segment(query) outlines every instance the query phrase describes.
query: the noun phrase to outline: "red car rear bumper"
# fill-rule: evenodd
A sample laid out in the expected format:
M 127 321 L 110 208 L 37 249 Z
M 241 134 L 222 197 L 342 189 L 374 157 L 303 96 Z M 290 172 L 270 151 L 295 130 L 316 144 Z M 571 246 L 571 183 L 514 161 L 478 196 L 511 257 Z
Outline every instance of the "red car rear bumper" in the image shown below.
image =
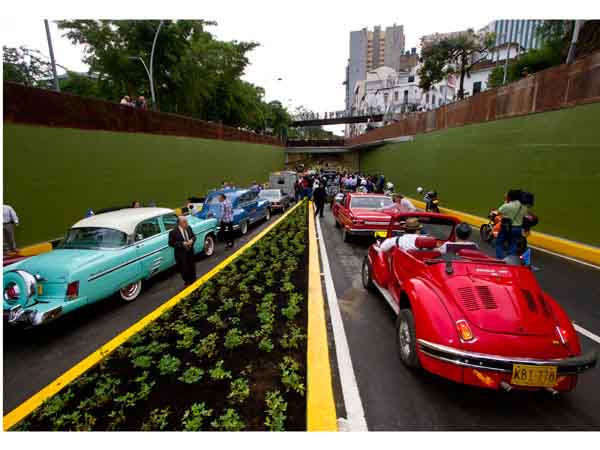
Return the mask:
M 577 375 L 596 366 L 598 356 L 595 351 L 581 356 L 558 359 L 546 359 L 509 357 L 471 352 L 433 343 L 419 339 L 419 350 L 422 357 L 422 363 L 425 369 L 444 377 L 466 384 L 496 389 L 500 387 L 501 382 L 511 383 L 513 364 L 522 364 L 538 366 L 555 366 L 557 370 L 557 382 L 553 389 L 561 391 L 567 391 L 574 388 Z

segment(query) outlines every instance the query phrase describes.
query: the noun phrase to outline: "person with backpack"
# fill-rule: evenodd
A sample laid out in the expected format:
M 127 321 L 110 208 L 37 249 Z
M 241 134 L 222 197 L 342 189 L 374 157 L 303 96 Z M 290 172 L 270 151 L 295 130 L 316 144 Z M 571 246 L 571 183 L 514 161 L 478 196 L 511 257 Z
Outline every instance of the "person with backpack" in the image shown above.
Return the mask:
M 502 215 L 501 227 L 496 240 L 496 259 L 503 259 L 508 255 L 512 255 L 516 254 L 518 241 L 522 239 L 523 225 L 523 220 L 528 212 L 528 207 L 521 202 L 522 196 L 522 191 L 517 189 L 511 189 L 506 194 L 505 199 L 505 203 L 498 208 L 498 212 Z M 505 245 L 508 245 L 508 252 L 505 252 Z

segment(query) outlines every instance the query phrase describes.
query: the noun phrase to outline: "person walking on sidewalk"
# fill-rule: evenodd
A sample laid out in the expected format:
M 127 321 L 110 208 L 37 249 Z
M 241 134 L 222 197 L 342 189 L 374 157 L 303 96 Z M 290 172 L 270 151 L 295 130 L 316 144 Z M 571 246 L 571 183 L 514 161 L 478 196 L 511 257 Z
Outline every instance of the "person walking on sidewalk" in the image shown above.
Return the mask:
M 323 213 L 324 207 L 326 200 L 326 192 L 325 187 L 322 183 L 313 191 L 313 200 L 315 203 L 316 208 L 315 211 L 315 216 L 319 215 L 319 217 L 323 218 Z
M 220 229 L 226 243 L 226 248 L 229 249 L 234 246 L 233 214 L 232 203 L 228 200 L 224 194 L 220 194 L 219 197 L 220 215 L 219 213 L 220 221 Z
M 9 205 L 4 204 L 3 207 L 3 226 L 4 252 L 10 253 L 15 252 L 17 248 L 16 244 L 15 235 L 15 226 L 19 226 L 19 219 L 14 209 Z

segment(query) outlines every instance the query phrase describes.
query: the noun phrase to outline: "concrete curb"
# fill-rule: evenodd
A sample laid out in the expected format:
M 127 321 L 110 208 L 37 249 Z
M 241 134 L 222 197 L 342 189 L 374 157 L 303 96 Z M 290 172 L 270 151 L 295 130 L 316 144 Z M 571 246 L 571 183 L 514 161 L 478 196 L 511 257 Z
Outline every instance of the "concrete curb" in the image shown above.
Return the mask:
M 308 320 L 307 377 L 307 431 L 338 431 L 335 405 L 334 401 L 325 313 L 325 307 L 321 277 L 321 269 L 319 259 L 319 252 L 316 235 L 315 220 L 312 205 L 310 201 L 308 210 L 309 222 L 309 247 Z
M 597 265 L 600 265 L 600 248 L 595 247 L 538 232 L 532 231 L 527 241 L 532 245 L 553 252 L 566 256 Z M 483 223 L 488 223 L 488 219 L 446 208 L 441 207 L 440 211 L 457 217 L 461 220 L 473 226 L 480 227 Z M 409 199 L 419 208 L 425 209 L 425 203 L 415 199 Z
M 302 203 L 298 203 L 284 214 L 258 234 L 251 240 L 217 265 L 191 285 L 186 288 L 138 321 L 82 360 L 3 417 L 3 429 L 6 431 L 24 419 L 48 399 L 62 390 L 70 383 L 94 366 L 131 337 L 143 329 L 165 312 L 169 310 L 217 274 L 251 247 L 282 221 Z

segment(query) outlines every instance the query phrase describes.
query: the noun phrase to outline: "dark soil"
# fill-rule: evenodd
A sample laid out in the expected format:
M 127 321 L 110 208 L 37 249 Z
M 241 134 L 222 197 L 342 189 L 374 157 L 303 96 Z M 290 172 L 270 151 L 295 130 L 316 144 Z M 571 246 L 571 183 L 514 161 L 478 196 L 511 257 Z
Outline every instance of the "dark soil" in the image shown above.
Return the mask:
M 230 408 L 234 409 L 244 423 L 244 430 L 266 430 L 265 394 L 278 389 L 287 404 L 285 430 L 306 430 L 306 398 L 282 383 L 280 365 L 286 355 L 300 363 L 299 375 L 306 387 L 306 338 L 294 349 L 285 349 L 279 341 L 293 323 L 306 334 L 307 322 L 308 251 L 307 244 L 307 208 L 304 204 L 254 246 L 183 301 L 116 350 L 108 357 L 40 407 L 15 428 L 25 430 L 137 430 L 148 429 L 181 430 L 184 413 L 194 404 L 203 403 L 213 413 L 202 421 L 202 430 L 216 430 L 210 423 Z M 274 319 L 270 336 L 274 348 L 269 352 L 259 349 L 260 338 L 255 335 L 262 328 L 257 309 L 265 295 L 274 293 Z M 283 292 L 286 272 L 294 292 L 303 296 L 299 312 L 292 321 L 283 316 L 282 309 L 289 305 L 290 292 Z M 243 377 L 249 381 L 250 395 L 242 403 L 234 403 L 228 398 L 231 380 Z M 191 351 L 210 333 L 216 333 L 218 337 L 215 354 L 200 356 Z M 157 363 L 166 355 L 174 356 L 181 362 L 175 373 L 161 374 Z M 224 346 L 226 332 L 236 327 L 246 338 L 242 345 L 229 349 Z M 178 380 L 189 366 L 205 370 L 200 381 L 190 384 Z M 213 380 L 209 372 L 221 359 L 225 370 L 231 372 L 231 379 Z M 177 345 L 184 338 L 180 330 L 189 327 L 197 332 L 188 346 Z M 141 355 L 150 356 L 153 362 L 146 368 L 135 367 L 132 361 Z M 165 422 L 150 421 L 151 411 L 168 409 Z M 217 311 L 225 326 L 219 329 L 207 319 Z M 144 382 L 154 383 L 145 399 L 140 393 Z M 145 347 L 152 343 L 164 344 L 157 352 Z M 118 383 L 114 389 L 102 392 L 106 383 Z M 269 275 L 273 278 L 272 286 L 266 286 Z M 200 313 L 203 303 L 207 306 L 204 314 Z M 239 303 L 243 304 L 239 311 L 234 310 Z M 264 265 L 261 270 L 254 270 L 260 264 Z M 223 287 L 228 287 L 230 292 L 222 292 Z M 138 379 L 146 373 L 145 381 Z M 291 269 L 285 269 L 288 263 L 292 264 Z M 134 398 L 124 401 L 127 395 Z

